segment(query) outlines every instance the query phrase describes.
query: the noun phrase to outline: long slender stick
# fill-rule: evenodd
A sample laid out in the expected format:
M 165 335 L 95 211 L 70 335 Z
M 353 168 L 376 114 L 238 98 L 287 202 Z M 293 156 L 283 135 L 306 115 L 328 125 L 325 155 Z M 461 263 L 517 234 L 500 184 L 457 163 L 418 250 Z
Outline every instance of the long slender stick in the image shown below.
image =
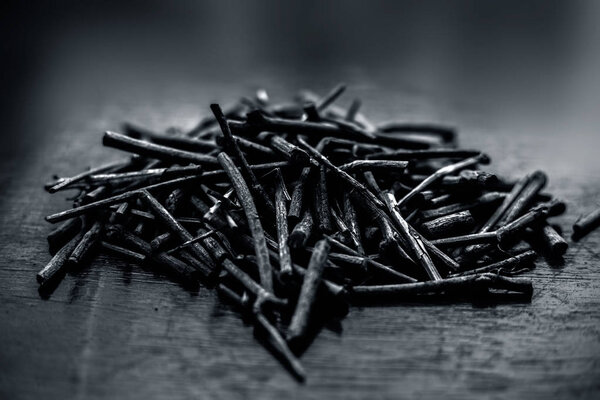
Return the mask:
M 118 255 L 126 259 L 139 264 L 143 264 L 146 260 L 146 256 L 142 254 L 128 249 L 121 246 L 110 243 L 105 241 L 101 241 L 100 243 L 103 249 Z
M 262 286 L 255 281 L 247 274 L 234 264 L 230 259 L 227 258 L 222 261 L 223 268 L 237 280 L 249 291 L 257 297 L 262 302 L 269 302 L 279 306 L 285 306 L 288 302 L 273 295 L 271 291 L 268 291 Z M 260 309 L 259 305 L 256 309 Z
M 386 172 L 393 171 L 402 171 L 406 169 L 409 165 L 409 161 L 381 160 L 356 160 L 349 163 L 338 166 L 341 170 L 349 172 L 371 170 L 385 170 Z
M 187 241 L 176 247 L 166 252 L 166 254 L 171 254 L 181 250 L 195 243 L 201 242 L 204 239 L 215 234 L 216 230 L 210 230 L 206 232 L 197 236 L 192 239 Z
M 438 135 L 444 139 L 444 141 L 449 142 L 453 141 L 456 135 L 456 130 L 452 127 L 433 123 L 401 122 L 392 121 L 382 123 L 377 126 L 378 130 L 385 133 L 414 133 L 433 134 Z
M 309 263 L 303 282 L 296 307 L 289 327 L 287 337 L 288 341 L 296 341 L 305 336 L 308 326 L 310 316 L 316 297 L 317 289 L 321 281 L 321 277 L 331 248 L 327 239 L 323 239 L 316 244 Z
M 547 180 L 546 174 L 541 171 L 535 171 L 529 178 L 527 184 L 507 209 L 500 219 L 496 224 L 496 226 L 502 226 L 513 221 L 523 213 L 528 205 L 531 204 L 535 197 L 546 184 Z
M 326 235 L 325 236 L 329 241 L 330 243 L 339 249 L 352 256 L 356 259 L 360 259 L 367 267 L 367 268 L 371 268 L 389 276 L 393 276 L 395 278 L 399 278 L 406 281 L 415 283 L 416 279 L 404 274 L 397 271 L 397 270 L 386 265 L 384 265 L 376 261 L 369 257 L 362 255 L 355 250 L 347 246 L 341 242 L 330 236 Z
M 314 204 L 316 218 L 319 231 L 329 233 L 333 230 L 332 221 L 331 208 L 329 198 L 329 192 L 327 184 L 327 178 L 325 166 L 320 166 L 317 185 L 313 192 L 315 201 Z
M 337 99 L 341 96 L 346 89 L 346 84 L 339 84 L 330 91 L 327 95 L 322 98 L 316 103 L 316 107 L 319 112 L 323 111 L 331 104 Z
M 477 244 L 493 243 L 497 243 L 498 239 L 496 232 L 483 232 L 481 233 L 469 234 L 437 239 L 431 240 L 431 243 L 436 246 L 461 246 Z
M 201 174 L 203 169 L 202 166 L 196 165 L 190 165 L 192 166 L 148 169 L 137 171 L 121 173 L 97 174 L 93 174 L 86 180 L 92 184 L 122 184 L 136 182 L 142 182 L 147 179 L 161 179 L 165 180 L 169 179 L 173 179 L 186 176 L 192 176 Z
M 369 154 L 365 157 L 369 160 L 421 160 L 441 158 L 462 159 L 477 156 L 481 152 L 477 150 L 467 150 L 445 149 L 430 149 L 426 150 L 414 150 L 410 151 L 404 150 L 399 150 L 388 152 L 381 152 Z
M 387 276 L 399 279 L 404 282 L 416 282 L 417 280 L 409 276 L 397 271 L 392 268 L 382 264 L 365 256 L 358 256 L 345 254 L 335 253 L 330 253 L 329 256 L 330 260 L 345 262 L 352 264 L 361 265 L 366 265 L 380 272 L 381 272 Z
M 414 264 L 414 260 L 409 256 L 398 242 L 398 237 L 390 220 L 387 216 L 380 213 L 374 213 L 371 206 L 363 204 L 365 210 L 373 215 L 379 224 L 382 237 L 379 247 L 380 251 L 381 252 L 391 257 L 391 255 L 397 253 L 401 258 Z M 386 200 L 386 195 L 381 190 L 374 175 L 371 171 L 365 171 L 363 175 L 368 188 L 374 192 L 385 204 Z M 361 204 L 361 200 L 359 197 L 354 199 Z
M 363 286 L 356 286 L 352 288 L 352 293 L 357 296 L 366 295 L 392 295 L 396 298 L 405 295 L 409 295 L 439 293 L 449 290 L 453 290 L 478 287 L 502 289 L 522 293 L 530 296 L 534 290 L 530 279 L 518 278 L 509 278 L 490 273 L 468 275 L 455 277 L 434 281 L 420 282 L 407 284 L 389 285 Z
M 484 233 L 489 231 L 495 227 L 498 222 L 520 195 L 531 179 L 531 175 L 526 175 L 518 181 L 515 184 L 508 195 L 503 201 L 502 203 L 479 229 L 477 233 Z M 477 245 L 470 245 L 465 248 L 462 257 L 467 258 L 481 253 L 488 247 L 482 244 Z
M 329 168 L 331 172 L 335 174 L 350 186 L 358 193 L 367 200 L 381 209 L 384 208 L 384 204 L 361 183 L 344 171 L 334 165 L 316 149 L 311 146 L 301 138 L 298 138 L 298 142 L 321 164 Z
M 299 135 L 309 135 L 313 137 L 321 137 L 330 136 L 346 138 L 350 136 L 357 138 L 368 139 L 372 139 L 373 135 L 364 130 L 358 129 L 348 129 L 348 127 L 341 127 L 331 123 L 322 123 L 274 118 L 268 117 L 260 113 L 249 113 L 247 122 L 230 121 L 230 126 L 233 132 L 238 132 L 242 133 L 250 131 L 270 131 L 282 133 L 287 133 Z
M 452 274 L 451 277 L 470 275 L 496 271 L 505 270 L 526 264 L 533 261 L 537 256 L 536 252 L 532 250 L 528 250 L 519 254 L 491 264 L 471 270 L 465 271 L 460 273 Z
M 495 243 L 504 244 L 515 239 L 519 233 L 523 231 L 528 227 L 548 217 L 551 211 L 553 202 L 541 204 L 533 208 L 525 214 L 511 222 L 499 228 L 492 232 L 485 232 L 445 238 L 431 241 L 435 245 L 462 245 L 480 243 Z
M 352 241 L 353 241 L 357 251 L 359 254 L 364 255 L 365 253 L 362 241 L 360 229 L 358 221 L 358 217 L 354 206 L 352 202 L 350 194 L 345 190 L 343 195 L 344 199 L 344 214 L 347 225 L 351 234 Z
M 280 277 L 285 282 L 292 275 L 292 263 L 288 241 L 289 232 L 288 231 L 286 203 L 286 196 L 287 192 L 285 188 L 285 184 L 279 168 L 276 172 L 277 176 L 276 180 L 275 197 L 276 219 L 279 254 Z
M 291 223 L 297 222 L 302 216 L 302 212 L 304 201 L 306 189 L 305 188 L 309 180 L 312 169 L 311 167 L 304 167 L 296 184 L 292 193 L 292 197 L 288 214 Z
M 388 206 L 397 225 L 406 242 L 410 247 L 413 254 L 425 270 L 431 280 L 438 280 L 442 279 L 427 251 L 420 237 L 411 233 L 411 230 L 409 225 L 402 217 L 395 202 L 395 196 L 391 193 L 387 193 Z
M 103 138 L 103 145 L 112 147 L 144 156 L 159 159 L 165 161 L 180 163 L 192 163 L 202 165 L 217 165 L 216 158 L 211 156 L 177 149 L 156 144 L 132 138 L 115 132 L 107 131 Z
M 182 242 L 188 241 L 194 238 L 151 194 L 146 191 L 142 191 L 141 197 L 152 210 L 158 219 L 160 219 L 171 232 L 179 237 Z M 213 272 L 212 268 L 206 268 L 206 265 L 212 267 L 214 264 L 208 255 L 205 249 L 197 243 L 196 243 L 191 246 L 191 250 L 193 253 L 202 263 L 195 263 L 193 266 L 206 277 L 212 276 Z
M 299 360 L 292 352 L 289 348 L 285 340 L 279 332 L 267 319 L 262 313 L 256 313 L 255 316 L 257 323 L 267 332 L 270 343 L 283 355 L 297 378 L 302 382 L 306 379 L 306 373 Z
M 399 209 L 406 204 L 418 193 L 419 193 L 432 184 L 445 176 L 480 163 L 489 163 L 489 159 L 487 155 L 481 154 L 480 155 L 463 160 L 454 164 L 448 165 L 441 168 L 424 180 L 411 191 L 398 201 L 396 205 Z
M 204 172 L 201 176 L 203 182 L 211 183 L 216 182 L 223 182 L 227 181 L 227 176 L 224 171 L 220 170 L 216 170 L 212 171 L 208 171 Z M 250 165 L 250 169 L 256 172 L 261 171 L 267 170 L 271 170 L 275 168 L 280 168 L 284 169 L 290 166 L 287 161 L 277 161 L 268 163 L 256 164 Z
M 429 210 L 421 211 L 421 217 L 426 220 L 432 219 L 467 210 L 469 210 L 486 205 L 497 202 L 506 198 L 507 194 L 499 192 L 488 192 L 471 201 L 456 203 Z
M 252 191 L 259 199 L 263 205 L 267 207 L 271 215 L 274 214 L 275 209 L 272 203 L 261 184 L 259 182 L 234 138 L 226 118 L 218 104 L 211 104 L 210 108 L 214 115 L 220 127 L 227 145 L 226 149 L 236 158 L 241 165 L 241 174 L 245 181 L 250 184 L 250 187 Z
M 190 138 L 185 136 L 179 136 L 159 134 L 144 128 L 143 128 L 127 123 L 123 125 L 123 130 L 126 135 L 139 139 L 149 140 L 150 141 L 157 144 L 182 150 L 194 152 L 206 153 L 217 148 L 216 142 Z
M 261 311 L 256 311 L 252 313 L 255 319 L 255 323 L 264 330 L 270 343 L 283 357 L 294 374 L 300 381 L 304 381 L 306 378 L 306 373 L 299 360 L 289 348 L 286 342 L 280 333 L 264 315 Z M 242 309 L 247 309 L 248 305 L 243 298 L 223 284 L 218 285 L 219 292 L 235 303 L 239 307 Z
M 273 292 L 273 284 L 272 267 L 270 263 L 264 232 L 254 201 L 246 183 L 242 175 L 229 156 L 222 151 L 217 157 L 222 167 L 227 174 L 243 208 L 247 219 L 250 232 L 254 240 L 255 251 L 258 262 L 259 271 L 261 284 L 265 290 L 271 293 Z
M 63 179 L 59 182 L 52 186 L 48 188 L 48 192 L 54 193 L 68 187 L 73 184 L 81 181 L 92 175 L 97 174 L 111 170 L 117 168 L 122 167 L 131 163 L 131 161 L 123 161 L 113 162 L 94 168 L 88 170 L 80 173 L 72 177 Z
M 338 297 L 338 296 L 342 297 L 346 295 L 346 291 L 345 287 L 335 283 L 329 280 L 322 278 L 322 285 L 328 293 L 334 297 Z M 306 268 L 302 267 L 297 264 L 293 263 L 292 266 L 294 273 L 303 277 L 306 275 Z
M 198 176 L 189 176 L 155 184 L 144 187 L 90 203 L 45 217 L 46 221 L 53 223 L 59 222 L 74 217 L 82 215 L 95 210 L 108 207 L 114 204 L 121 203 L 140 196 L 143 189 L 149 192 L 175 186 L 186 184 L 198 180 Z
M 421 235 L 410 226 L 410 230 L 413 235 L 418 237 L 432 256 L 437 260 L 443 264 L 449 269 L 453 271 L 456 271 L 460 269 L 459 263 L 442 251 L 435 245 Z

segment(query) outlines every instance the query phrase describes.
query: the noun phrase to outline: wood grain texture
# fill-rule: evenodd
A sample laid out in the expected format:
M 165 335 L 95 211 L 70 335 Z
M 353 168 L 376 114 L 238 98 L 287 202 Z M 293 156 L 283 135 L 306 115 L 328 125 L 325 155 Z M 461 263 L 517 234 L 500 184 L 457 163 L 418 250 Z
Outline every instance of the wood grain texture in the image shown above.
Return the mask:
M 172 124 L 192 127 L 199 107 L 207 108 L 213 94 L 225 102 L 251 90 L 252 85 L 234 84 L 227 78 L 213 81 L 194 81 L 170 85 L 167 97 L 157 84 L 129 93 L 117 92 L 89 98 L 87 103 L 63 100 L 64 105 L 49 112 L 39 112 L 53 98 L 46 93 L 32 107 L 34 118 L 11 148 L 1 149 L 0 312 L 0 398 L 96 399 L 279 398 L 330 398 L 334 399 L 383 398 L 594 398 L 600 394 L 600 232 L 596 232 L 569 248 L 563 266 L 551 266 L 541 260 L 530 274 L 535 290 L 531 304 L 502 304 L 480 307 L 469 304 L 409 304 L 390 307 L 354 307 L 340 325 L 324 329 L 301 359 L 309 375 L 306 385 L 299 385 L 253 337 L 251 328 L 207 289 L 190 292 L 161 276 L 106 256 L 90 266 L 69 274 L 49 299 L 38 295 L 35 274 L 49 258 L 45 237 L 51 228 L 42 217 L 66 207 L 62 194 L 48 196 L 41 187 L 54 173 L 68 173 L 117 157 L 119 152 L 100 148 L 102 130 L 117 128 L 125 119 L 160 131 Z M 570 135 L 546 137 L 542 129 L 515 133 L 510 125 L 487 125 L 485 112 L 432 102 L 430 95 L 385 85 L 384 78 L 372 80 L 356 75 L 349 83 L 352 94 L 363 98 L 367 113 L 382 121 L 400 115 L 408 120 L 450 120 L 461 128 L 461 142 L 488 151 L 493 161 L 490 168 L 517 178 L 538 168 L 549 171 L 550 191 L 569 202 L 569 212 L 558 220 L 568 232 L 577 215 L 598 205 L 600 190 L 600 164 L 599 160 L 558 159 L 550 154 Z M 326 75 L 314 83 L 309 76 L 285 78 L 256 75 L 247 81 L 268 83 L 280 98 L 306 84 L 324 91 L 336 82 Z

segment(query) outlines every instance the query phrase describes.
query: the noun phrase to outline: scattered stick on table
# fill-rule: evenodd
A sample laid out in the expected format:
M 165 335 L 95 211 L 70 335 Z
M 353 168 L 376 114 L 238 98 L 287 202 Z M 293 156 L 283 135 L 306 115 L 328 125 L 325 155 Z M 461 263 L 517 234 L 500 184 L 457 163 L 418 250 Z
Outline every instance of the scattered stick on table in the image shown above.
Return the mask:
M 347 109 L 339 105 L 347 86 L 339 84 L 323 97 L 304 90 L 292 102 L 279 103 L 262 88 L 223 110 L 216 103 L 207 108 L 206 114 L 192 130 L 168 129 L 166 133 L 127 123 L 123 125 L 125 135 L 109 131 L 103 134 L 103 145 L 131 153 L 126 159 L 94 167 L 74 175 L 53 179 L 43 187 L 52 194 L 75 190 L 72 207 L 46 217 L 47 222 L 60 223 L 47 235 L 52 258 L 37 275 L 41 288 L 51 289 L 72 266 L 92 263 L 98 253 L 164 273 L 156 276 L 175 280 L 187 290 L 196 290 L 199 283 L 214 288 L 252 320 L 257 335 L 275 352 L 296 379 L 304 382 L 307 373 L 289 344 L 300 344 L 328 318 L 345 316 L 351 299 L 407 298 L 481 301 L 488 291 L 509 292 L 510 297 L 529 302 L 534 286 L 529 279 L 515 277 L 534 268 L 538 250 L 554 257 L 562 257 L 569 245 L 552 219 L 565 211 L 565 203 L 542 191 L 549 177 L 538 170 L 516 181 L 483 168 L 491 159 L 479 149 L 457 147 L 457 128 L 429 121 L 418 122 L 392 121 L 376 125 L 360 111 L 361 99 L 354 99 Z M 600 209 L 576 221 L 572 238 L 578 240 L 600 224 Z
M 305 336 L 309 321 L 311 312 L 316 299 L 317 289 L 320 284 L 323 271 L 330 249 L 330 245 L 327 239 L 322 239 L 315 245 L 303 282 L 296 307 L 288 331 L 287 337 L 288 341 L 296 341 Z

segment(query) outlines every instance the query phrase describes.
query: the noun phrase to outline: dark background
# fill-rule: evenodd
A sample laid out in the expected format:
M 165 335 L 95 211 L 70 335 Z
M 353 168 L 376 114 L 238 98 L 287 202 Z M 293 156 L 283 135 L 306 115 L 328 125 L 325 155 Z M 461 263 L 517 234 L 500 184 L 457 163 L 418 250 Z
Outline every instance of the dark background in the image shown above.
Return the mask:
M 600 337 L 598 233 L 572 246 L 562 267 L 541 262 L 532 274 L 536 289 L 532 304 L 501 305 L 480 309 L 469 304 L 352 309 L 340 334 L 326 329 L 303 357 L 309 383 L 300 387 L 254 340 L 249 329 L 207 289 L 191 294 L 175 284 L 109 258 L 68 276 L 49 300 L 38 297 L 34 274 L 49 260 L 44 237 L 50 229 L 42 217 L 65 207 L 64 196 L 44 194 L 42 186 L 54 173 L 67 175 L 119 155 L 100 146 L 102 130 L 118 130 L 120 122 L 132 121 L 159 131 L 174 125 L 190 129 L 213 100 L 228 103 L 265 86 L 275 100 L 287 99 L 300 89 L 310 87 L 321 94 L 342 80 L 350 86 L 342 106 L 356 96 L 364 99 L 364 111 L 375 120 L 437 121 L 459 126 L 463 145 L 483 148 L 493 157 L 492 169 L 514 177 L 542 168 L 551 176 L 549 190 L 569 202 L 569 212 L 558 220 L 568 232 L 577 215 L 600 205 L 599 122 L 600 2 L 460 1 L 312 1 L 100 2 L 61 1 L 57 2 L 3 2 L 0 20 L 0 129 L 0 398 L 148 398 L 315 397 L 359 398 L 371 394 L 392 397 L 596 397 L 600 389 Z

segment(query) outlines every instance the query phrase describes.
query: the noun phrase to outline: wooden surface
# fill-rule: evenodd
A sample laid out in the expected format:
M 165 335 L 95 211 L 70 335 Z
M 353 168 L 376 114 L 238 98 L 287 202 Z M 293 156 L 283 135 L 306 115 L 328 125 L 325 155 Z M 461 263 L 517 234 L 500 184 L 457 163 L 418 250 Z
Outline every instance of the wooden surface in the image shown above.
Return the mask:
M 41 187 L 54 173 L 67 174 L 118 156 L 118 152 L 100 148 L 102 130 L 117 129 L 121 121 L 133 121 L 161 131 L 171 125 L 190 127 L 212 100 L 230 101 L 265 83 L 278 98 L 309 85 L 323 93 L 338 80 L 326 74 L 315 80 L 309 73 L 283 78 L 266 73 L 237 82 L 232 78 L 202 79 L 164 84 L 142 82 L 139 90 L 90 90 L 88 98 L 57 98 L 57 89 L 71 78 L 60 74 L 47 82 L 26 105 L 19 135 L 6 137 L 1 151 L 0 310 L 0 399 L 40 398 L 63 399 L 307 398 L 351 399 L 356 398 L 596 398 L 600 393 L 600 230 L 570 247 L 563 264 L 550 266 L 541 259 L 530 276 L 536 288 L 531 304 L 502 304 L 480 307 L 469 304 L 409 304 L 390 307 L 353 307 L 339 329 L 324 329 L 301 359 L 309 375 L 305 385 L 299 385 L 253 337 L 251 329 L 210 291 L 189 292 L 177 284 L 134 266 L 105 256 L 89 267 L 69 274 L 49 299 L 40 297 L 34 275 L 49 259 L 45 237 L 51 228 L 42 218 L 67 206 L 62 193 L 50 197 Z M 351 70 L 341 74 L 351 86 L 350 95 L 363 97 L 366 112 L 376 120 L 395 118 L 449 122 L 461 127 L 461 141 L 469 147 L 483 147 L 493 158 L 491 169 L 517 177 L 538 168 L 547 170 L 551 181 L 548 190 L 569 202 L 568 214 L 558 219 L 568 233 L 577 215 L 599 205 L 600 160 L 586 149 L 598 143 L 596 134 L 579 136 L 571 131 L 549 132 L 546 124 L 521 124 L 500 116 L 494 104 L 466 103 L 401 84 L 386 84 L 391 75 L 379 78 Z

